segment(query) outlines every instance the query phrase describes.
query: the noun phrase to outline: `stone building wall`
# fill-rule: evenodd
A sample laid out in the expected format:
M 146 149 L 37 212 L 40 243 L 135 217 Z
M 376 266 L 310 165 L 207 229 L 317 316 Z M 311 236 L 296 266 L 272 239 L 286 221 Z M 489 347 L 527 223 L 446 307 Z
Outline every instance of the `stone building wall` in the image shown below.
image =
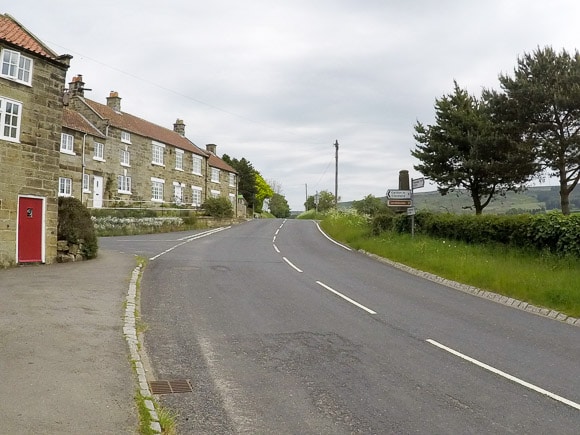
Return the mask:
M 18 230 L 17 225 L 18 204 L 19 196 L 32 196 L 45 199 L 44 240 L 44 257 L 47 264 L 56 260 L 57 226 L 58 206 L 57 202 L 59 163 L 59 153 L 63 103 L 62 99 L 69 60 L 68 56 L 57 59 L 47 59 L 19 49 L 0 40 L 0 50 L 6 48 L 21 52 L 27 57 L 33 59 L 33 73 L 31 86 L 0 77 L 0 96 L 20 102 L 22 106 L 19 143 L 0 139 L 0 267 L 12 265 L 18 262 L 17 255 Z

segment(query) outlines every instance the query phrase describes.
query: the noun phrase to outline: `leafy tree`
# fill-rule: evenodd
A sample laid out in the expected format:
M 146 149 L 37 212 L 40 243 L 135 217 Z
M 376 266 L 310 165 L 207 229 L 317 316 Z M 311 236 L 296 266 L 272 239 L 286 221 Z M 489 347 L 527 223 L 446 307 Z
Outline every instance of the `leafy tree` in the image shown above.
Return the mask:
M 320 192 L 315 195 L 308 197 L 304 205 L 305 205 L 306 210 L 310 210 L 315 209 L 320 212 L 325 212 L 334 208 L 335 204 L 335 196 L 331 193 L 325 190 Z
M 240 159 L 240 160 L 233 158 L 226 154 L 224 154 L 221 158 L 238 172 L 238 193 L 242 195 L 250 208 L 256 209 L 255 205 L 257 193 L 256 178 L 256 172 L 251 163 L 244 158 Z
M 255 171 L 255 183 L 256 189 L 255 204 L 255 208 L 256 212 L 261 212 L 263 207 L 263 203 L 266 198 L 271 198 L 274 193 L 272 189 L 268 183 L 264 179 L 258 171 Z
M 374 216 L 386 210 L 386 205 L 381 199 L 377 198 L 371 194 L 366 196 L 366 197 L 359 201 L 353 201 L 352 205 L 355 210 L 360 214 L 366 214 L 364 215 Z
M 274 193 L 271 198 L 269 203 L 270 211 L 272 214 L 278 218 L 285 218 L 290 216 L 290 208 L 286 199 L 284 196 L 278 193 Z
M 480 99 L 470 95 L 455 83 L 453 92 L 435 101 L 435 124 L 426 126 L 418 122 L 414 127 L 416 133 L 414 137 L 418 144 L 410 153 L 422 163 L 413 167 L 436 183 L 441 194 L 445 195 L 451 190 L 458 188 L 465 188 L 470 194 L 476 214 L 481 214 L 493 197 L 509 190 L 518 190 L 529 180 L 537 169 L 533 163 L 534 157 L 530 149 L 521 142 L 518 129 L 506 121 L 505 112 L 506 108 L 501 99 L 488 92 Z
M 521 122 L 525 129 L 524 137 L 538 149 L 540 161 L 549 174 L 559 178 L 560 203 L 563 214 L 570 214 L 570 194 L 580 181 L 580 55 L 577 49 L 573 55 L 564 50 L 557 54 L 550 46 L 519 57 L 513 76 L 499 75 L 500 83 L 516 115 L 516 119 Z

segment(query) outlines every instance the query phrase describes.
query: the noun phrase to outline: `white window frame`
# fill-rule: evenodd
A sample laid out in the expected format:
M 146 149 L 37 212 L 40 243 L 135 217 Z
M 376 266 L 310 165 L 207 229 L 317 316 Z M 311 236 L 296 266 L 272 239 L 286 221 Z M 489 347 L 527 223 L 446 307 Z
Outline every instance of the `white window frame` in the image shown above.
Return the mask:
M 68 197 L 72 196 L 72 180 L 71 178 L 59 177 L 59 185 L 58 196 L 61 197 Z
M 231 193 L 229 193 L 229 199 L 231 203 L 233 208 L 235 209 L 236 203 L 236 201 L 235 194 Z
M 33 68 L 33 59 L 13 50 L 3 49 L 1 55 L 0 76 L 7 79 L 31 86 L 32 82 Z
M 121 149 L 120 152 L 120 162 L 121 166 L 131 167 L 130 166 L 130 153 L 128 147 L 125 147 L 125 149 Z
M 83 193 L 90 193 L 90 174 L 85 174 L 87 173 L 83 174 L 82 187 Z
M 235 174 L 233 173 L 229 173 L 229 186 L 231 187 L 235 187 Z
M 121 142 L 129 144 L 131 144 L 131 133 L 126 131 L 121 130 Z
M 164 188 L 165 181 L 166 180 L 153 177 L 151 177 L 151 189 L 152 197 L 151 201 L 154 202 L 163 202 Z
M 19 143 L 22 114 L 22 110 L 23 106 L 21 102 L 13 100 L 0 96 L 0 139 L 12 142 L 16 142 Z
M 212 189 L 210 192 L 212 198 L 219 198 L 221 195 L 221 191 Z
M 164 153 L 165 145 L 161 143 L 153 141 L 152 144 L 152 162 L 151 162 L 153 165 L 164 166 Z
M 131 181 L 132 183 L 131 177 L 127 175 L 127 171 L 125 168 L 122 175 L 118 175 L 118 193 L 123 194 L 131 194 L 131 188 L 132 190 Z
M 202 187 L 192 185 L 192 205 L 196 207 L 200 207 L 202 204 Z
M 101 162 L 105 162 L 104 155 L 104 151 L 105 145 L 102 143 L 98 142 L 94 142 L 94 147 L 93 160 L 96 160 Z
M 63 153 L 71 155 L 75 155 L 74 148 L 74 136 L 66 133 L 61 133 L 61 137 L 60 152 Z
M 184 200 L 184 192 L 185 184 L 177 182 L 173 182 L 173 202 L 178 205 L 179 205 L 183 204 Z
M 175 149 L 175 169 L 179 171 L 183 171 L 183 169 L 184 151 L 180 149 Z
M 202 157 L 192 154 L 192 173 L 198 175 L 202 175 L 202 165 L 203 161 Z
M 214 183 L 220 183 L 220 170 L 217 168 L 211 167 L 211 179 L 210 181 Z

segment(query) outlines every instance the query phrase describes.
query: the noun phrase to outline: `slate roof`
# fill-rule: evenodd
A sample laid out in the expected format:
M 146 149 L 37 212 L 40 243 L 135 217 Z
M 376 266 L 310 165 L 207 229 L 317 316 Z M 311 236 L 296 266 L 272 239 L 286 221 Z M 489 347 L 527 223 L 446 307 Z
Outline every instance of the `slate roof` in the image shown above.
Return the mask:
M 52 60 L 58 60 L 59 56 L 53 51 L 45 45 L 10 15 L 6 14 L 0 14 L 0 39 L 4 40 L 14 45 L 27 51 Z
M 166 144 L 207 158 L 207 153 L 202 150 L 186 138 L 172 130 L 157 125 L 130 114 L 123 112 L 117 112 L 110 107 L 85 98 L 81 99 L 99 116 L 103 119 L 108 119 L 111 126 Z
M 104 135 L 94 126 L 85 118 L 79 113 L 73 110 L 64 107 L 63 114 L 63 127 L 84 133 L 86 133 L 99 138 L 106 139 L 106 136 Z

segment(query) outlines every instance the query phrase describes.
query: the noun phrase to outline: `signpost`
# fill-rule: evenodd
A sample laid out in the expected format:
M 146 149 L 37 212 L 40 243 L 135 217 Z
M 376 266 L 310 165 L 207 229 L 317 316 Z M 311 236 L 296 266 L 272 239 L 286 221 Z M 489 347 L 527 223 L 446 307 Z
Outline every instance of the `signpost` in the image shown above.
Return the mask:
M 407 199 L 411 200 L 412 198 L 412 190 L 396 190 L 391 189 L 387 190 L 387 199 Z
M 413 190 L 424 187 L 425 179 L 422 177 L 417 179 L 411 179 L 411 190 L 395 189 L 388 189 L 386 194 L 387 202 L 387 206 L 394 207 L 406 208 L 407 216 L 411 216 L 411 228 L 412 236 L 414 236 L 414 217 L 416 211 L 413 202 Z M 401 174 L 399 181 L 399 187 L 408 188 L 409 187 L 408 176 L 408 171 L 401 171 L 400 174 L 404 172 L 404 184 L 401 180 Z
M 408 207 L 412 206 L 412 200 L 410 199 L 388 199 L 387 197 L 387 206 L 392 207 Z

